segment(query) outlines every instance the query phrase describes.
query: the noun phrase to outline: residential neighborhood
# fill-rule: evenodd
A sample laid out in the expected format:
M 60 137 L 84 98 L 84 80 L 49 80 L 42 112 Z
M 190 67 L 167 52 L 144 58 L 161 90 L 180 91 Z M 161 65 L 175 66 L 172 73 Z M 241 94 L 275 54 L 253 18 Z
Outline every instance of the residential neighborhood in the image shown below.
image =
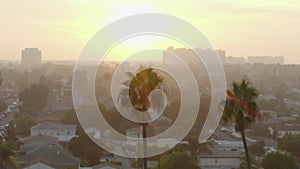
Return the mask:
M 138 168 L 142 165 L 138 158 L 126 158 L 115 155 L 100 148 L 90 139 L 99 140 L 105 140 L 113 138 L 112 131 L 106 130 L 93 126 L 82 128 L 73 107 L 71 86 L 72 82 L 68 76 L 52 81 L 41 75 L 37 78 L 39 85 L 29 85 L 30 89 L 25 89 L 11 82 L 5 82 L 9 79 L 4 70 L 2 74 L 4 81 L 0 89 L 1 95 L 6 105 L 1 113 L 0 120 L 1 127 L 0 132 L 1 136 L 4 140 L 13 139 L 16 152 L 15 162 L 21 168 L 47 168 L 63 169 L 67 168 L 82 169 L 117 169 Z M 271 94 L 272 90 L 257 89 L 263 93 L 258 96 L 258 103 L 260 107 L 260 117 L 251 125 L 245 129 L 246 137 L 245 137 L 252 161 L 252 168 L 261 168 L 265 156 L 271 153 L 294 153 L 289 147 L 296 143 L 300 130 L 299 116 L 297 100 L 299 96 L 289 92 L 281 93 L 281 103 L 278 94 Z M 175 147 L 195 160 L 195 165 L 203 169 L 238 169 L 245 165 L 245 150 L 241 133 L 237 131 L 233 123 L 220 122 L 217 128 L 205 143 L 199 143 L 196 132 L 200 133 L 201 119 L 196 125 L 192 134 L 190 134 Z M 122 143 L 114 141 L 108 143 L 113 149 L 130 153 L 133 148 L 141 149 L 143 132 L 141 127 L 130 122 L 118 120 L 123 117 L 116 114 L 113 104 L 106 94 L 106 81 L 99 85 L 105 88 L 97 99 L 109 121 L 115 129 L 123 132 L 127 139 Z M 174 123 L 174 104 L 178 101 L 171 95 L 166 112 L 153 122 L 149 131 L 150 135 L 164 131 Z M 156 141 L 149 141 L 148 146 L 164 149 L 165 144 L 177 144 L 177 140 L 170 136 Z M 162 165 L 161 160 L 162 156 L 155 156 L 148 159 L 148 168 L 155 169 Z M 37 89 L 41 94 L 34 97 L 39 97 L 39 102 L 29 103 L 25 100 L 36 94 Z M 287 83 L 285 87 L 295 91 L 296 85 Z M 231 65 L 226 66 L 228 77 L 232 75 Z M 274 69 L 280 70 L 285 66 L 273 65 Z M 252 72 L 254 79 L 252 83 L 257 85 L 257 79 Z M 200 114 L 204 114 L 205 109 L 200 109 Z M 249 70 L 248 66 L 243 68 L 244 72 Z M 299 159 L 295 151 L 295 160 Z M 262 65 L 252 65 L 257 68 Z M 200 96 L 205 100 L 206 95 Z M 43 85 L 48 86 L 46 91 Z M 193 145 L 196 149 L 190 148 Z M 204 117 L 200 115 L 198 119 Z M 291 139 L 291 144 L 287 143 Z M 203 103 L 204 108 L 206 103 Z
M 148 0 L 47 0 L 0 0 L 0 169 L 300 169 L 300 0 L 253 0 L 249 1 L 233 0 L 178 0 L 174 1 Z

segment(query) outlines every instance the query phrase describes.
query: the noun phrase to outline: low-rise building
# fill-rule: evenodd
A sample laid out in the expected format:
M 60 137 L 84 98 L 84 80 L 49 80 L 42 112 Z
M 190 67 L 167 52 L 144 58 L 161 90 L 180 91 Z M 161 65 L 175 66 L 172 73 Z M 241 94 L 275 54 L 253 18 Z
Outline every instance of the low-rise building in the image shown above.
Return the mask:
M 234 151 L 223 151 L 213 148 L 210 149 L 211 153 L 199 153 L 198 156 L 198 164 L 201 168 L 202 169 L 238 169 L 240 166 L 242 154 L 240 152 Z
M 280 123 L 275 123 L 277 124 L 270 124 L 269 128 L 268 128 L 270 132 L 270 134 L 279 138 L 283 138 L 286 135 L 295 135 L 300 134 L 300 126 L 298 125 L 288 125 Z
M 52 136 L 58 138 L 58 141 L 61 142 L 69 142 L 72 138 L 77 137 L 76 132 L 76 125 L 68 124 L 63 125 L 59 124 L 55 124 L 48 122 L 44 122 L 31 127 L 31 136 L 38 135 L 40 134 L 45 135 Z
M 77 168 L 79 168 L 78 167 L 80 163 L 80 159 L 76 157 L 75 157 L 66 149 L 59 145 L 54 145 L 56 146 L 43 146 L 32 151 L 28 152 L 24 155 L 16 158 L 16 161 L 20 168 L 24 168 L 40 162 L 56 169 Z
M 30 136 L 25 138 L 20 138 L 20 142 L 21 142 L 19 153 L 22 154 L 26 154 L 26 153 L 34 150 L 44 146 L 50 146 L 59 145 L 58 140 L 56 137 L 44 135 L 39 134 L 39 135 Z
M 210 140 L 213 143 L 212 146 L 217 149 L 221 151 L 230 152 L 228 151 L 239 152 L 244 152 L 244 149 L 243 144 L 240 138 L 236 138 L 231 134 L 236 132 L 231 132 L 229 133 L 227 128 L 223 127 L 221 127 L 221 131 L 218 129 L 214 132 Z M 227 130 L 224 130 L 225 129 Z

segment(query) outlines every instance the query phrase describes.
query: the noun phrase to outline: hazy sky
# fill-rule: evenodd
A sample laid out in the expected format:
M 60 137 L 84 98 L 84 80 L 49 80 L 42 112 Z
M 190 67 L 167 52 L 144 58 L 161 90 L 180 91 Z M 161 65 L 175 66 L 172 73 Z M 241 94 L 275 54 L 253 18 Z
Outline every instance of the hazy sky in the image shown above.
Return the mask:
M 19 60 L 21 51 L 24 47 L 37 47 L 41 49 L 43 53 L 43 59 L 76 59 L 79 55 L 82 48 L 90 37 L 103 26 L 119 18 L 133 14 L 148 12 L 158 12 L 173 15 L 186 20 L 194 25 L 203 32 L 215 47 L 226 50 L 227 55 L 238 56 L 261 55 L 284 55 L 287 63 L 300 63 L 300 0 L 253 0 L 249 1 L 233 0 L 208 0 L 198 1 L 184 0 L 180 1 L 168 0 L 163 1 L 159 0 L 146 1 L 138 0 L 129 1 L 119 0 L 102 1 L 92 0 L 0 0 L 0 19 L 1 23 L 0 32 L 0 59 Z M 128 47 L 138 47 L 138 45 L 146 45 L 148 40 L 155 42 L 155 38 L 148 38 L 132 40 L 124 45 Z M 175 46 L 170 40 L 170 44 L 163 43 L 162 47 Z

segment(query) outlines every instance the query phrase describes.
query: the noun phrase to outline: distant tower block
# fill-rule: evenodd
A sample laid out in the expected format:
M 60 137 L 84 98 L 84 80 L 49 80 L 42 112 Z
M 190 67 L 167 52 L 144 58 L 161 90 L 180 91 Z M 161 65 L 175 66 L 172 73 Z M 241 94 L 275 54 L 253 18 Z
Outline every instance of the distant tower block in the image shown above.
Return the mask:
M 41 62 L 41 50 L 40 50 L 37 48 L 24 48 L 26 49 L 22 50 L 22 54 L 21 63 L 23 66 L 30 67 L 34 65 L 40 64 Z

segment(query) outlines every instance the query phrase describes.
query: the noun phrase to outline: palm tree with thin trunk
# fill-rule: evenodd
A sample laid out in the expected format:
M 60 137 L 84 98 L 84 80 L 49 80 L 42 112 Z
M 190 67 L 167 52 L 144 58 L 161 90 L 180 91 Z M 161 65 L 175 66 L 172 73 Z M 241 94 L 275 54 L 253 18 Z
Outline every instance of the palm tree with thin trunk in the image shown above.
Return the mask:
M 249 127 L 251 123 L 255 122 L 259 116 L 259 112 L 256 100 L 258 96 L 258 93 L 256 88 L 251 86 L 249 82 L 247 82 L 243 79 L 240 83 L 234 82 L 233 81 L 232 87 L 232 91 L 228 90 L 227 91 L 227 99 L 225 105 L 223 117 L 223 121 L 227 123 L 230 122 L 234 122 L 235 129 L 236 131 L 241 133 L 242 141 L 244 146 L 247 165 L 249 169 L 251 169 L 251 163 L 247 145 L 245 133 L 245 129 Z
M 163 78 L 156 72 L 151 68 L 144 68 L 142 65 L 139 70 L 135 75 L 131 72 L 127 72 L 129 79 L 122 83 L 127 87 L 120 91 L 119 99 L 118 99 L 121 105 L 129 107 L 128 106 L 129 102 L 125 101 L 129 99 L 125 99 L 123 98 L 128 96 L 133 108 L 141 112 L 147 112 L 151 105 L 151 101 L 150 102 L 149 96 L 152 91 L 156 89 L 162 89 Z M 146 128 L 148 124 L 149 123 L 145 122 L 139 124 L 142 126 L 143 140 L 144 159 L 143 160 L 144 169 L 147 169 L 147 165 L 146 150 L 147 146 L 146 139 L 147 137 Z M 150 120 L 150 116 L 151 115 L 143 117 Z M 147 115 L 148 113 L 144 114 Z

